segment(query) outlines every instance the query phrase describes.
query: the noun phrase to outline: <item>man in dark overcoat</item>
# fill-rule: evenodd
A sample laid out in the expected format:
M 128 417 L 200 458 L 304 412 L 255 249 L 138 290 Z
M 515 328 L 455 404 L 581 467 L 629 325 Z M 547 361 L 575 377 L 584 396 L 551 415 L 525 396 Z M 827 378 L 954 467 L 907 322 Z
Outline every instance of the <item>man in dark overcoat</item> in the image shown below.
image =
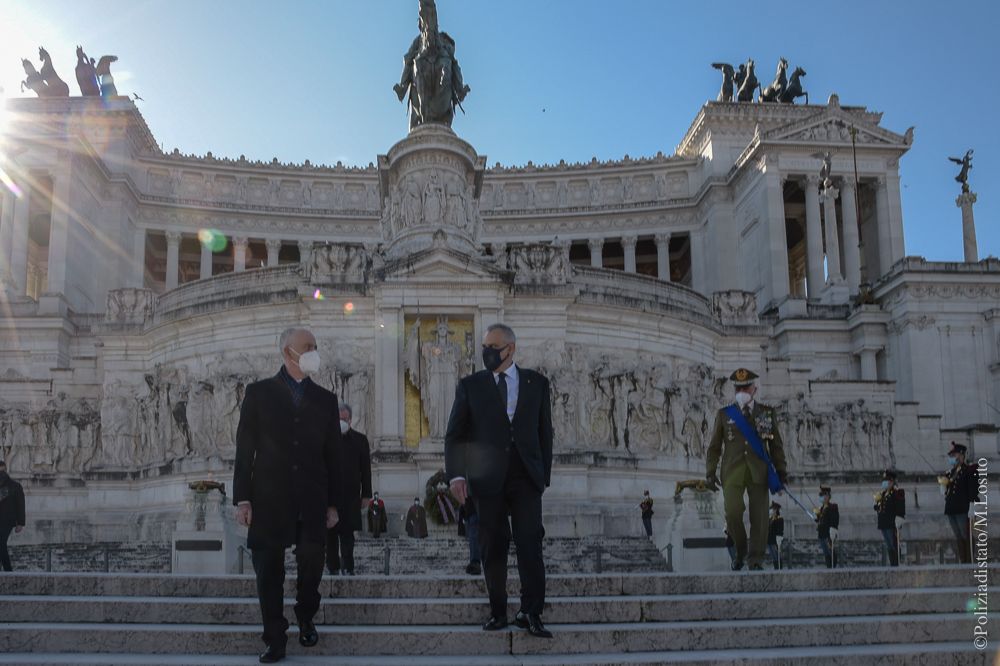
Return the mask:
M 282 333 L 278 342 L 284 364 L 275 376 L 247 385 L 238 424 L 233 489 L 238 523 L 248 526 L 247 546 L 252 555 L 263 622 L 264 653 L 260 655 L 260 663 L 272 663 L 285 658 L 288 623 L 283 614 L 284 560 L 286 547 L 294 546 L 297 566 L 297 593 L 294 611 L 298 621 L 300 645 L 312 647 L 319 641 L 313 619 L 322 598 L 318 588 L 322 577 L 327 529 L 336 526 L 342 490 L 341 470 L 338 461 L 341 442 L 336 395 L 314 383 L 309 376 L 319 371 L 320 359 L 313 334 L 304 328 L 289 328 Z
M 347 403 L 340 403 L 340 429 L 342 436 L 342 453 L 341 458 L 344 492 L 344 503 L 338 524 L 328 531 L 326 557 L 327 568 L 330 574 L 354 575 L 355 571 L 354 552 L 355 540 L 354 532 L 362 530 L 361 510 L 369 505 L 372 495 L 370 443 L 366 436 L 352 427 L 353 415 L 351 406 Z

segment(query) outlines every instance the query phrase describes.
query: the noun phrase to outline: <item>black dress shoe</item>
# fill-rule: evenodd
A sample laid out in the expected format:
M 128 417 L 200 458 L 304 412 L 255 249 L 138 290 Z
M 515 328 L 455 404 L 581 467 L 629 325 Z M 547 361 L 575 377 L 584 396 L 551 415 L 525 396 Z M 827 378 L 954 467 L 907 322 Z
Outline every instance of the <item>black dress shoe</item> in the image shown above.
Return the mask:
M 469 575 L 473 575 L 477 576 L 481 574 L 481 565 L 477 562 L 471 562 L 466 566 L 465 572 Z
M 749 566 L 749 570 L 754 571 L 761 571 L 764 569 L 763 568 L 762 564 L 756 563 Z
M 318 633 L 314 624 L 311 620 L 299 621 L 299 633 L 298 642 L 304 647 L 314 647 L 318 642 Z
M 286 652 L 284 647 L 279 648 L 274 646 L 268 645 L 264 652 L 259 657 L 259 663 L 275 663 L 284 659 L 286 655 Z
M 508 625 L 507 617 L 501 617 L 491 616 L 483 626 L 483 631 L 496 631 L 506 629 Z
M 733 571 L 738 571 L 742 569 L 744 565 L 743 559 L 736 559 L 731 563 L 731 567 Z
M 516 626 L 526 629 L 530 635 L 543 638 L 552 638 L 552 633 L 546 629 L 541 620 L 540 616 L 536 614 L 527 614 L 520 611 L 516 614 L 514 622 Z

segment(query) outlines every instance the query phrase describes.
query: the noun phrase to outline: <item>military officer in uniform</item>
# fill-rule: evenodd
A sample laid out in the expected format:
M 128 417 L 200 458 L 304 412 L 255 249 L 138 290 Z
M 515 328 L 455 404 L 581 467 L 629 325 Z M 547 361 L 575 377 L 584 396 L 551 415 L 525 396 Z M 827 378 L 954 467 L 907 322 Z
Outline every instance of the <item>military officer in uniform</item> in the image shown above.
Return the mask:
M 835 563 L 834 557 L 835 543 L 838 536 L 839 520 L 839 509 L 837 504 L 831 502 L 832 491 L 830 487 L 821 485 L 818 492 L 823 504 L 815 510 L 818 535 L 819 542 L 824 555 L 825 563 L 827 568 L 833 568 Z
M 883 474 L 882 488 L 874 497 L 874 509 L 877 513 L 877 526 L 884 538 L 888 552 L 890 566 L 899 566 L 899 533 L 905 518 L 905 491 L 897 486 L 897 474 L 891 470 L 886 470 Z
M 955 536 L 959 561 L 963 563 L 971 563 L 970 529 L 968 513 L 970 504 L 978 500 L 977 467 L 966 463 L 967 447 L 952 441 L 948 455 L 950 470 L 938 479 L 945 497 L 945 513 Z
M 736 554 L 732 564 L 733 571 L 741 569 L 746 561 L 751 570 L 761 570 L 767 543 L 769 525 L 768 514 L 769 489 L 767 463 L 757 455 L 735 419 L 730 416 L 725 407 L 717 412 L 707 456 L 707 480 L 723 487 L 727 531 L 734 542 Z M 755 401 L 757 374 L 745 368 L 738 368 L 730 377 L 735 389 L 735 409 L 756 435 L 766 449 L 782 485 L 786 482 L 786 462 L 774 408 Z M 750 529 L 749 542 L 743 520 L 745 508 L 744 494 L 748 497 Z M 721 484 L 717 474 L 721 458 Z

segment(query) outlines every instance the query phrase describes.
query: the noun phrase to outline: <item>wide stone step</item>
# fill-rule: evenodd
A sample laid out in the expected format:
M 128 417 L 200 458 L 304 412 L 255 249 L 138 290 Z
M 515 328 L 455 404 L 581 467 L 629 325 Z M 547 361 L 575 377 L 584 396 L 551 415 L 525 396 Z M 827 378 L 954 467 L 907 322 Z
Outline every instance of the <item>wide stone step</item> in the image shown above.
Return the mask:
M 320 626 L 320 644 L 307 652 L 311 655 L 366 656 L 389 655 L 557 655 L 690 650 L 751 649 L 778 647 L 848 646 L 869 644 L 950 642 L 971 632 L 971 620 L 966 613 L 859 616 L 832 618 L 797 618 L 684 622 L 656 622 L 609 624 L 551 624 L 555 637 L 550 640 L 535 639 L 523 631 L 484 632 L 477 626 Z M 0 623 L 0 653 L 25 653 L 37 648 L 50 652 L 148 653 L 159 654 L 195 653 L 216 655 L 250 654 L 260 646 L 258 625 L 189 625 L 61 623 L 44 623 Z M 294 654 L 306 653 L 296 642 L 292 630 L 288 650 Z
M 796 617 L 829 617 L 859 615 L 956 613 L 965 610 L 970 597 L 969 587 L 949 588 L 815 591 L 799 592 L 757 592 L 734 594 L 698 594 L 623 596 L 551 597 L 545 611 L 546 623 L 618 623 Z M 78 596 L 63 597 L 22 595 L 0 597 L 0 622 L 31 622 L 43 618 L 50 622 L 76 623 L 169 624 L 253 624 L 261 621 L 257 600 L 249 597 L 214 598 L 198 597 Z M 487 617 L 489 610 L 485 598 L 475 599 L 412 598 L 408 599 L 344 598 L 324 599 L 315 620 L 318 625 L 415 625 L 420 624 L 469 625 Z M 286 599 L 286 616 L 292 618 L 294 600 Z M 512 599 L 508 615 L 512 617 L 520 605 Z
M 752 592 L 831 590 L 873 590 L 902 588 L 967 587 L 972 590 L 972 574 L 968 566 L 946 565 L 929 567 L 916 567 L 744 572 L 717 572 L 701 574 L 638 573 L 634 574 L 551 575 L 547 577 L 547 597 L 685 594 L 732 594 Z M 210 576 L 155 574 L 110 574 L 66 573 L 45 574 L 14 572 L 0 576 L 0 595 L 208 597 L 257 597 L 253 576 Z M 321 584 L 322 596 L 334 598 L 485 598 L 485 584 L 480 576 L 425 576 L 383 576 L 325 577 Z M 509 594 L 516 596 L 520 593 L 516 574 L 508 579 Z M 289 575 L 285 586 L 287 596 L 294 596 L 295 577 Z M 988 569 L 991 579 L 1000 569 L 1000 565 L 991 565 Z
M 706 650 L 587 654 L 509 655 L 485 656 L 428 656 L 418 655 L 363 657 L 290 655 L 283 663 L 288 665 L 375 666 L 617 666 L 623 664 L 684 664 L 688 666 L 716 666 L 734 663 L 762 666 L 799 666 L 804 663 L 815 666 L 989 666 L 996 656 L 995 650 L 978 651 L 967 641 L 926 644 L 888 644 L 724 650 Z M 256 662 L 248 649 L 239 654 L 228 655 L 208 654 L 178 654 L 174 655 L 140 654 L 22 653 L 0 654 L 0 664 L 19 664 L 36 666 L 97 665 L 120 666 L 245 666 Z

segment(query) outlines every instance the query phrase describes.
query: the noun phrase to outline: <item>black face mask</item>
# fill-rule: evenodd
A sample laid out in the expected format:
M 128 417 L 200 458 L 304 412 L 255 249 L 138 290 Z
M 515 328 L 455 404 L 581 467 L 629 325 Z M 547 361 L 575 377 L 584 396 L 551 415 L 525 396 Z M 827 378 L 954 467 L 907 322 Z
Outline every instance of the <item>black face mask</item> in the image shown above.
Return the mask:
M 506 348 L 506 346 L 500 349 L 495 349 L 491 347 L 483 347 L 482 352 L 482 357 L 485 368 L 493 373 L 503 362 L 501 355 L 502 350 Z

